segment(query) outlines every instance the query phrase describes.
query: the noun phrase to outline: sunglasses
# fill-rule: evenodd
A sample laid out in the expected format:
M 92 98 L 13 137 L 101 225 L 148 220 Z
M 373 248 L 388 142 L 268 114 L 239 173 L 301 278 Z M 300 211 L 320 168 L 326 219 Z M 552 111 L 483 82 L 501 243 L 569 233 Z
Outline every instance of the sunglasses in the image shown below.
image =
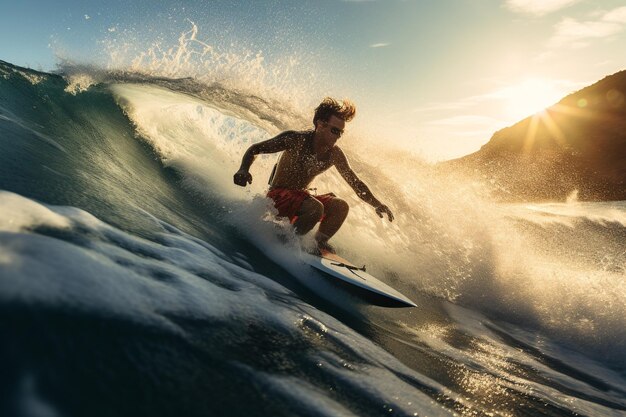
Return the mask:
M 344 130 L 338 128 L 330 125 L 329 124 L 328 122 L 323 122 L 328 126 L 330 126 L 330 129 L 331 133 L 337 136 L 341 136 L 344 132 Z

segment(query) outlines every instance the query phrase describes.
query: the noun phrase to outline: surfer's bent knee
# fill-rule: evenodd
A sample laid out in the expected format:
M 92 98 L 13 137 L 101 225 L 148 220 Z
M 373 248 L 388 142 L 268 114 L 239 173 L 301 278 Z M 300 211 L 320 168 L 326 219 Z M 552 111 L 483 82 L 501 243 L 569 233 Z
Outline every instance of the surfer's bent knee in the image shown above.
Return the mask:
M 324 207 L 321 202 L 314 198 L 307 198 L 302 204 L 299 211 L 299 216 L 309 216 L 317 218 L 321 218 L 324 213 Z
M 348 203 L 344 200 L 336 197 L 331 200 L 331 204 L 333 205 L 333 208 L 341 212 L 348 213 L 350 209 L 350 207 Z

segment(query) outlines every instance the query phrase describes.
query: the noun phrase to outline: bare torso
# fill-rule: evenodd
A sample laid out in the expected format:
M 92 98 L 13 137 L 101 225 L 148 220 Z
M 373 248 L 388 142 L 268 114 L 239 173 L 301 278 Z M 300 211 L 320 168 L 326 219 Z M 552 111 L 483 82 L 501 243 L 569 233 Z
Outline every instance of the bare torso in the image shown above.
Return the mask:
M 391 222 L 393 215 L 387 206 L 381 203 L 371 192 L 365 183 L 363 183 L 352 169 L 343 151 L 335 144 L 343 132 L 344 121 L 333 115 L 329 120 L 316 124 L 316 131 L 287 131 L 269 139 L 250 146 L 243 156 L 240 168 L 233 177 L 235 184 L 242 186 L 252 183 L 253 178 L 249 171 L 251 165 L 258 154 L 264 154 L 282 152 L 270 182 L 271 189 L 282 188 L 297 190 L 306 190 L 315 177 L 334 166 L 342 177 L 362 200 L 376 208 L 376 212 L 381 218 L 385 212 Z M 323 234 L 329 236 L 333 235 L 326 230 Z M 315 222 L 320 220 L 316 217 Z
M 333 154 L 336 148 L 334 147 L 320 155 L 314 150 L 313 131 L 305 131 L 303 132 L 292 132 L 289 141 L 291 142 L 289 147 L 283 151 L 277 164 L 276 169 L 270 184 L 271 188 L 306 189 L 315 177 L 325 171 L 333 165 Z

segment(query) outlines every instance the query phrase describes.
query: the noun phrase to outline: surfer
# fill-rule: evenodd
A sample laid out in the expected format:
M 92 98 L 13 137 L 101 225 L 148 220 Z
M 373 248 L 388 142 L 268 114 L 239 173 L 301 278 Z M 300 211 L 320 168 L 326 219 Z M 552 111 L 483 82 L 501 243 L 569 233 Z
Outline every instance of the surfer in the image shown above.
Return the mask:
M 280 217 L 288 217 L 295 228 L 297 234 L 303 235 L 311 231 L 319 221 L 321 223 L 314 237 L 319 249 L 335 253 L 328 241 L 340 228 L 347 216 L 349 209 L 347 202 L 331 193 L 316 195 L 310 193 L 309 185 L 315 177 L 334 166 L 345 180 L 362 200 L 373 206 L 379 217 L 383 218 L 383 214 L 387 215 L 389 221 L 393 221 L 394 216 L 389 208 L 375 197 L 367 186 L 351 168 L 345 155 L 336 143 L 343 134 L 346 123 L 352 120 L 356 112 L 355 106 L 349 101 L 339 102 L 327 96 L 315 110 L 313 121 L 314 129 L 306 131 L 285 131 L 270 139 L 250 146 L 243 156 L 240 168 L 234 175 L 234 183 L 243 187 L 252 182 L 252 177 L 249 170 L 257 154 L 282 152 L 269 181 L 270 188 L 267 196 L 272 199 Z

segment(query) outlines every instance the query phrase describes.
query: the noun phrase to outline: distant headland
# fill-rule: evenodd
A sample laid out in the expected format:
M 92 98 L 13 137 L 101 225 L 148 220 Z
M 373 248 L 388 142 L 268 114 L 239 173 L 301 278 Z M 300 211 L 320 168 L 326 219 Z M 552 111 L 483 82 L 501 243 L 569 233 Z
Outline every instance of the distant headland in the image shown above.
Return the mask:
M 440 168 L 463 173 L 485 183 L 496 198 L 503 201 L 562 201 L 574 194 L 579 200 L 594 201 L 626 200 L 626 70 L 623 70 L 565 97 L 556 104 L 513 125 L 496 132 L 479 151 L 461 158 L 441 163 Z

